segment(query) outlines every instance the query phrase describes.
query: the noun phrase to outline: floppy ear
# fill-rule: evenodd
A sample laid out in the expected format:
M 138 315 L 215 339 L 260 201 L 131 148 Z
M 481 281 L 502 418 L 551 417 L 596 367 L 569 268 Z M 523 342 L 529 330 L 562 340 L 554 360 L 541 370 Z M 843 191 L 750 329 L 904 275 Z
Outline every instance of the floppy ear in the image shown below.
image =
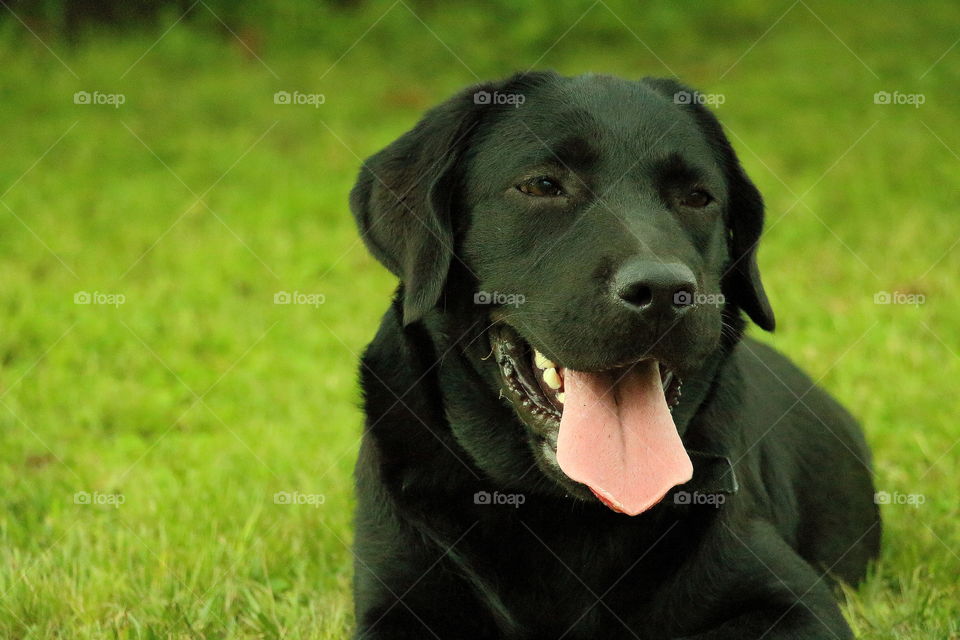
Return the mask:
M 720 163 L 726 180 L 729 200 L 727 210 L 728 246 L 731 259 L 724 278 L 724 289 L 757 325 L 770 332 L 775 328 L 775 317 L 761 281 L 757 260 L 757 247 L 762 234 L 764 215 L 764 207 L 761 194 L 746 175 L 718 120 L 710 111 L 696 100 L 691 99 L 697 92 L 671 79 L 644 78 L 642 82 L 673 101 L 692 116 L 706 136 Z
M 419 319 L 436 304 L 441 296 L 454 252 L 453 211 L 459 160 L 479 113 L 473 97 L 478 87 L 464 91 L 427 113 L 415 127 L 365 162 L 350 196 L 350 204 L 364 242 L 373 255 L 403 282 L 403 322 L 407 325 Z

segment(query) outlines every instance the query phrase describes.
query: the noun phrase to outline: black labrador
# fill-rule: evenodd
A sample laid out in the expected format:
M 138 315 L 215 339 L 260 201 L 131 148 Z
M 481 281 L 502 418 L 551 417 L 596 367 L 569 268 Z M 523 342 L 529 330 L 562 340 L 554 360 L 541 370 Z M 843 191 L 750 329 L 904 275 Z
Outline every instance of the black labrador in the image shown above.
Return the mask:
M 360 368 L 367 421 L 357 467 L 355 600 L 358 638 L 653 639 L 832 639 L 853 637 L 833 596 L 837 582 L 858 583 L 879 549 L 880 529 L 865 439 L 851 415 L 780 353 L 742 336 L 746 316 L 766 331 L 774 329 L 774 316 L 761 282 L 755 255 L 763 224 L 763 203 L 702 96 L 671 79 L 623 80 L 598 74 L 572 77 L 538 71 L 467 89 L 429 112 L 414 128 L 364 163 L 350 205 L 369 251 L 402 281 Z

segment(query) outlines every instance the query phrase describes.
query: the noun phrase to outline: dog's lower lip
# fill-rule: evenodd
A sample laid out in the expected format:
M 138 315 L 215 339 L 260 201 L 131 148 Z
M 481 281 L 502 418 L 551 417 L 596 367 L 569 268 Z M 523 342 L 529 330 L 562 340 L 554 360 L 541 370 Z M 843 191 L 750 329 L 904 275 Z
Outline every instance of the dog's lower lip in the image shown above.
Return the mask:
M 533 364 L 532 347 L 515 332 L 505 329 L 491 333 L 492 344 L 498 366 L 511 401 L 536 417 L 545 420 L 549 423 L 559 423 L 561 409 L 545 395 L 539 379 L 531 371 L 536 368 Z

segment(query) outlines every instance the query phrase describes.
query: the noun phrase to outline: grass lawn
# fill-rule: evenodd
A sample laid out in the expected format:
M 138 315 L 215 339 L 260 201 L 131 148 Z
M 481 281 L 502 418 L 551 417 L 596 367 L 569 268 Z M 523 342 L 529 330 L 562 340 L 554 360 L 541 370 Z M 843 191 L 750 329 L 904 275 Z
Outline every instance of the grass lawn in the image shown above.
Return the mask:
M 759 258 L 780 326 L 768 340 L 798 361 L 860 417 L 874 449 L 878 488 L 907 503 L 885 505 L 884 553 L 870 580 L 844 606 L 851 624 L 863 638 L 960 639 L 960 528 L 958 524 L 960 304 L 955 294 L 960 268 L 960 135 L 956 87 L 960 85 L 959 6 L 948 4 L 719 2 L 687 15 L 667 4 L 575 3 L 521 13 L 520 3 L 454 11 L 376 2 L 342 15 L 287 15 L 291 28 L 240 33 L 245 43 L 216 30 L 209 13 L 179 22 L 170 14 L 153 30 L 91 34 L 76 48 L 32 24 L 43 43 L 8 13 L 0 24 L 0 606 L 0 638 L 348 638 L 351 628 L 351 471 L 361 426 L 355 371 L 357 355 L 372 336 L 395 283 L 360 244 L 345 201 L 359 162 L 411 126 L 421 111 L 461 86 L 530 67 L 628 76 L 675 74 L 705 92 L 724 96 L 718 112 L 768 205 L 768 228 Z M 323 105 L 275 104 L 276 91 L 324 94 Z M 923 105 L 874 103 L 877 91 L 923 94 Z M 123 95 L 123 105 L 74 103 L 78 91 Z M 280 290 L 324 304 L 273 304 Z M 276 492 L 298 492 L 307 504 L 275 504 Z M 892 301 L 923 304 L 875 304 L 877 292 L 897 292 Z

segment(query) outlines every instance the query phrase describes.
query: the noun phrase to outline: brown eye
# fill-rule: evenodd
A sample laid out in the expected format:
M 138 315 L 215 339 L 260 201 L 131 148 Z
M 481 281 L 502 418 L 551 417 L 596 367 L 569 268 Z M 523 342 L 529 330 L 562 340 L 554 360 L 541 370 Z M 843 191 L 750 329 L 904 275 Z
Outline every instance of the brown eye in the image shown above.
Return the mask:
M 683 206 L 693 208 L 702 208 L 708 205 L 713 199 L 709 194 L 703 191 L 692 191 L 681 198 L 680 203 Z
M 545 176 L 541 176 L 527 181 L 517 186 L 517 189 L 528 195 L 536 197 L 555 197 L 563 195 L 563 191 L 558 181 Z

